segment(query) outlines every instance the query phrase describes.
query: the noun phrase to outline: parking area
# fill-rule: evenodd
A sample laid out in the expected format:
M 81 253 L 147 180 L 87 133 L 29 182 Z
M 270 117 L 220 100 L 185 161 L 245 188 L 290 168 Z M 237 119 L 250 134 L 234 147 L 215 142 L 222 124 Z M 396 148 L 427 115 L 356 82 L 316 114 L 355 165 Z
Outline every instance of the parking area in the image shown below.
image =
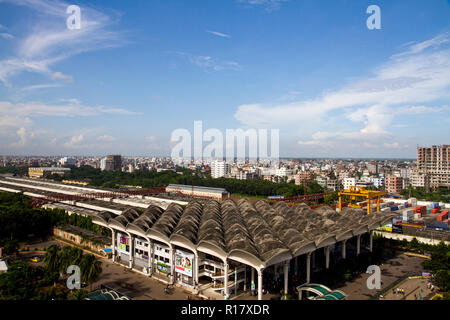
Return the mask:
M 193 299 L 199 299 L 188 292 L 178 287 L 173 287 L 170 291 L 170 295 L 163 292 L 166 285 L 145 275 L 130 270 L 126 267 L 103 258 L 98 258 L 102 263 L 102 272 L 98 280 L 91 285 L 93 290 L 100 288 L 103 285 L 120 292 L 134 300 L 184 300 L 189 296 Z M 31 252 L 22 252 L 21 257 L 23 260 L 35 266 L 43 265 L 43 258 L 44 254 L 32 252 L 36 250 L 41 251 L 53 245 L 65 246 L 67 244 L 54 240 L 47 241 L 24 245 L 21 250 L 26 249 Z M 34 262 L 29 259 L 36 257 L 40 257 L 39 262 Z
M 178 287 L 174 287 L 170 290 L 170 294 L 165 294 L 164 289 L 167 285 L 156 280 L 152 279 L 147 276 L 130 270 L 126 267 L 119 264 L 113 263 L 109 260 L 101 259 L 102 263 L 102 272 L 98 281 L 93 284 L 93 288 L 99 288 L 102 284 L 121 293 L 129 297 L 134 300 L 186 300 L 189 295 L 192 299 L 196 298 L 190 293 Z
M 399 254 L 389 260 L 384 264 L 380 265 L 382 285 L 380 290 L 373 289 L 371 290 L 367 288 L 367 280 L 371 274 L 364 273 L 353 280 L 348 282 L 343 286 L 336 288 L 331 288 L 343 291 L 348 295 L 347 300 L 365 300 L 369 299 L 376 294 L 383 291 L 390 286 L 396 281 L 408 275 L 419 274 L 423 271 L 422 263 L 425 259 L 413 256 L 408 256 L 404 254 Z M 388 299 L 388 296 L 383 299 Z

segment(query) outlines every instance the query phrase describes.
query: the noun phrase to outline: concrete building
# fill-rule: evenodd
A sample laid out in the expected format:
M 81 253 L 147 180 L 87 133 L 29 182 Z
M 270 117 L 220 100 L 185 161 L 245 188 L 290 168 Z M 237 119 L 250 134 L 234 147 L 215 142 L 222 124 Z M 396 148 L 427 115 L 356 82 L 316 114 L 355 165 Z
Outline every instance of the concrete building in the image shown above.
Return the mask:
M 100 165 L 100 169 L 103 171 L 120 171 L 122 166 L 122 159 L 121 155 L 108 155 L 108 156 L 102 159 L 101 160 Z
M 418 187 L 429 188 L 430 184 L 430 178 L 428 175 L 417 170 L 414 170 L 410 175 L 410 185 L 415 188 Z
M 372 183 L 376 188 L 380 188 L 380 187 L 384 186 L 385 182 L 385 180 L 384 176 L 380 175 L 379 177 L 371 177 L 370 180 Z
M 315 178 L 316 183 L 320 185 L 322 188 L 326 188 L 327 186 L 327 177 L 322 175 L 320 175 Z
M 375 161 L 371 161 L 367 166 L 367 168 L 370 174 L 378 174 L 378 163 Z
M 67 157 L 64 157 L 59 160 L 60 165 L 76 165 L 77 161 L 76 159 Z
M 343 184 L 344 190 L 348 190 L 350 186 L 356 186 L 356 182 L 357 182 L 356 178 L 352 178 L 354 177 L 350 178 L 344 178 L 343 180 Z
M 339 186 L 340 184 L 338 180 L 337 179 L 333 179 L 328 177 L 327 179 L 327 183 L 326 188 L 330 190 L 337 191 L 339 190 Z
M 441 187 L 450 187 L 450 145 L 443 145 L 441 146 L 432 146 L 431 148 L 423 147 L 418 147 L 417 152 L 417 167 L 420 172 L 429 176 L 430 182 L 430 187 L 434 189 Z
M 218 178 L 223 177 L 227 174 L 230 173 L 230 165 L 224 161 L 214 160 L 216 161 L 212 161 L 211 166 L 211 177 L 214 178 Z
M 391 193 L 399 193 L 403 188 L 403 179 L 404 178 L 392 175 L 391 175 L 386 177 L 385 186 L 385 188 L 386 192 Z
M 166 192 L 171 193 L 180 193 L 189 196 L 206 198 L 220 200 L 224 199 L 229 197 L 229 193 L 226 189 L 222 188 L 216 188 L 197 186 L 184 185 L 174 184 L 169 184 L 166 188 Z
M 285 177 L 289 175 L 292 175 L 292 169 L 289 169 L 285 167 L 281 167 L 276 170 L 276 174 L 274 175 L 281 177 Z
M 63 175 L 70 172 L 72 170 L 69 168 L 49 167 L 31 167 L 29 168 L 28 169 L 28 176 L 31 178 L 39 178 L 46 177 L 46 176 L 54 174 Z
M 314 180 L 314 173 L 309 171 L 300 171 L 295 178 L 295 184 L 298 185 L 302 185 L 306 183 Z

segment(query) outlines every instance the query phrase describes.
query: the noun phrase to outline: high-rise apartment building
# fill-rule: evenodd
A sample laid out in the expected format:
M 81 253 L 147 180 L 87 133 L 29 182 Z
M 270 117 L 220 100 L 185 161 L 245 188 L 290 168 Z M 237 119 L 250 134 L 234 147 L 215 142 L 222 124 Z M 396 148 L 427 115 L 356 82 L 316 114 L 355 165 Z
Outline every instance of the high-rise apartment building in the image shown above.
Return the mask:
M 434 189 L 442 186 L 446 187 L 450 187 L 450 145 L 446 145 L 438 146 L 435 145 L 430 148 L 424 147 L 418 147 L 417 152 L 417 168 L 419 172 L 428 176 L 429 178 L 430 187 Z
M 378 163 L 375 161 L 371 161 L 368 165 L 367 163 L 367 168 L 370 174 L 378 174 Z
M 343 184 L 343 188 L 346 190 L 347 190 L 351 187 L 349 186 L 356 186 L 357 181 L 356 178 L 350 177 L 348 178 L 344 178 L 342 184 Z
M 295 177 L 295 184 L 298 185 L 302 185 L 314 180 L 314 173 L 309 171 L 300 171 Z
M 410 185 L 415 188 L 417 187 L 421 187 L 428 188 L 430 183 L 429 178 L 429 176 L 417 170 L 413 170 L 411 173 L 410 178 Z
M 219 178 L 224 176 L 230 172 L 230 165 L 224 161 L 220 161 L 216 160 L 211 162 L 211 177 L 214 178 Z
M 108 155 L 108 156 L 102 159 L 101 160 L 100 165 L 100 169 L 103 171 L 120 171 L 122 166 L 122 160 L 121 155 Z
M 403 188 L 403 178 L 398 176 L 390 175 L 391 176 L 387 176 L 385 180 L 385 188 L 386 192 L 391 193 L 399 193 Z

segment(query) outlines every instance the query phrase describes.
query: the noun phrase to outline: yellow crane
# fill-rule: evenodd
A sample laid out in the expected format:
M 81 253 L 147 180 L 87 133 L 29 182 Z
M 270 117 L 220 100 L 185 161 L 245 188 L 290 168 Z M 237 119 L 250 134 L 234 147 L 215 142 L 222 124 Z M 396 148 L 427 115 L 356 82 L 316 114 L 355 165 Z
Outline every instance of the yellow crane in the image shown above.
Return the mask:
M 362 208 L 362 206 L 355 204 L 358 198 L 363 198 L 367 200 L 367 215 L 371 214 L 371 205 L 370 200 L 376 198 L 377 200 L 377 211 L 380 212 L 380 200 L 381 196 L 386 195 L 385 191 L 368 190 L 363 187 L 350 186 L 349 189 L 342 191 L 338 193 L 339 199 L 339 212 L 343 211 L 342 210 L 342 197 L 344 196 L 349 197 L 348 206 L 355 208 Z

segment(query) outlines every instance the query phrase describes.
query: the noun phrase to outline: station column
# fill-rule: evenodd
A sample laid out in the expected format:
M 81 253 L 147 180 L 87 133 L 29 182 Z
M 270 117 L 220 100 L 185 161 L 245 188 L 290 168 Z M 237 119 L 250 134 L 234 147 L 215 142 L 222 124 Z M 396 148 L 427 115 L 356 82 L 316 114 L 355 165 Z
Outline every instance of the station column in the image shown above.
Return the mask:
M 361 235 L 358 235 L 357 238 L 357 248 L 356 246 L 357 250 L 357 255 L 361 254 L 360 253 L 360 249 Z
M 263 278 L 263 269 L 259 269 L 261 270 L 258 270 L 258 300 L 262 300 Z
M 311 252 L 307 253 L 306 270 L 306 283 L 310 283 L 310 273 L 311 269 L 310 271 L 311 259 Z
M 229 294 L 228 289 L 228 271 L 229 273 L 228 267 L 229 267 L 226 259 L 224 262 L 224 282 L 223 280 L 224 288 L 224 293 L 225 299 L 227 299 Z
M 130 244 L 129 261 L 129 268 L 133 268 L 134 251 L 134 240 L 135 238 L 133 236 L 129 235 L 130 237 Z
M 112 261 L 115 262 L 116 258 L 116 253 L 115 246 L 116 248 L 115 240 L 116 242 L 115 237 L 115 230 L 111 228 L 112 234 Z
M 343 240 L 342 243 L 342 258 L 345 259 L 346 259 L 346 241 L 348 240 Z
M 175 283 L 175 251 L 173 247 L 170 247 L 171 263 L 171 279 L 170 283 L 173 284 Z
M 284 264 L 284 293 L 287 294 L 288 294 L 288 275 L 289 265 L 289 261 L 286 261 Z
M 198 254 L 199 253 L 195 252 L 195 264 L 194 268 L 195 275 L 194 277 L 195 291 L 197 295 L 199 292 L 199 281 L 198 283 L 199 277 L 198 278 L 199 270 L 199 259 Z
M 370 252 L 373 252 L 373 231 L 374 230 L 370 231 Z

